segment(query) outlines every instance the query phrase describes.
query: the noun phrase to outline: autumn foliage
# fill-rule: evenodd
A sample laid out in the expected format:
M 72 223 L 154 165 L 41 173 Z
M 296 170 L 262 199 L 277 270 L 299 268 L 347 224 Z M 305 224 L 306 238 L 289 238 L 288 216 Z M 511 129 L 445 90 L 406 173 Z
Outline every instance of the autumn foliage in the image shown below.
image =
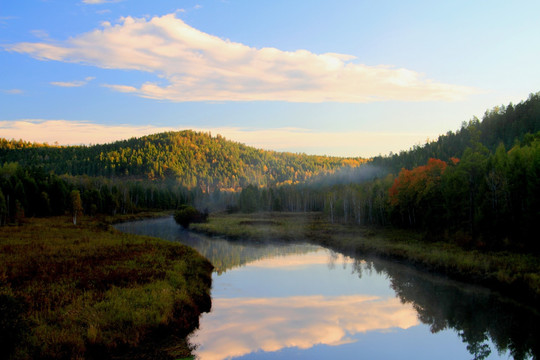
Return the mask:
M 407 195 L 409 195 L 416 198 L 416 202 L 420 201 L 422 197 L 428 193 L 440 182 L 441 176 L 447 167 L 447 163 L 438 159 L 430 158 L 427 165 L 417 167 L 411 170 L 402 169 L 389 191 L 390 198 L 389 196 L 390 203 L 394 206 L 407 203 L 406 202 L 411 199 L 407 199 Z
M 415 228 L 428 234 L 427 238 L 436 240 L 445 237 L 459 243 L 478 248 L 499 249 L 514 249 L 539 252 L 540 246 L 536 235 L 540 205 L 540 134 L 527 136 L 524 142 L 507 151 L 502 143 L 492 155 L 485 147 L 478 143 L 465 150 L 461 159 L 451 158 L 448 163 L 437 159 L 430 159 L 426 165 L 416 167 L 410 170 L 402 169 L 394 181 L 388 192 L 388 205 L 392 224 L 402 227 Z
M 401 217 L 403 222 L 411 226 L 423 225 L 424 211 L 428 207 L 436 210 L 439 206 L 432 206 L 441 201 L 440 185 L 442 176 L 446 169 L 448 164 L 442 160 L 431 158 L 426 165 L 417 167 L 411 170 L 402 169 L 389 190 L 389 202 L 391 206 Z

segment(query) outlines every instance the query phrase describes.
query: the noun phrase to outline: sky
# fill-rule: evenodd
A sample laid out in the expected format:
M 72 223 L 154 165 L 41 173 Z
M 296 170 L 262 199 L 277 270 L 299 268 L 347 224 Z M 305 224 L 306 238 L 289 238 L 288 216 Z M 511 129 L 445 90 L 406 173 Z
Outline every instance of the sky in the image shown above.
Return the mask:
M 526 100 L 529 94 L 540 91 L 539 1 L 429 1 L 297 0 L 293 1 L 213 0 L 72 0 L 0 0 L 0 137 L 61 144 L 98 144 L 160 132 L 190 129 L 224 135 L 228 139 L 264 149 L 322 155 L 369 157 L 408 149 L 460 128 L 462 123 L 494 107 Z

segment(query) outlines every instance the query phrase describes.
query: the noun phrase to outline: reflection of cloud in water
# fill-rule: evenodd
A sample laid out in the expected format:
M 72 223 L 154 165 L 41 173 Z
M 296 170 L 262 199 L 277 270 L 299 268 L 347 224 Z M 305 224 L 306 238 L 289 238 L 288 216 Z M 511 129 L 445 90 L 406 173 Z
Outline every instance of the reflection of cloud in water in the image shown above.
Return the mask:
M 355 260 L 347 256 L 332 252 L 329 250 L 321 249 L 315 252 L 304 254 L 297 254 L 273 257 L 274 258 L 266 258 L 255 261 L 249 264 L 250 267 L 265 268 L 294 268 L 312 265 L 344 264 L 349 264 L 354 263 Z
M 197 351 L 199 358 L 203 360 L 220 360 L 236 356 L 241 356 L 260 350 L 268 352 L 275 351 L 288 347 L 295 347 L 306 349 L 318 344 L 322 344 L 335 346 L 354 341 L 350 337 L 357 333 L 395 328 L 405 329 L 419 324 L 416 313 L 411 305 L 403 305 L 397 298 L 383 299 L 375 296 L 357 295 L 329 297 L 318 295 L 316 296 L 301 296 L 282 298 L 238 298 L 214 299 L 212 313 L 203 317 L 201 321 L 201 328 L 192 339 L 193 343 L 201 344 Z

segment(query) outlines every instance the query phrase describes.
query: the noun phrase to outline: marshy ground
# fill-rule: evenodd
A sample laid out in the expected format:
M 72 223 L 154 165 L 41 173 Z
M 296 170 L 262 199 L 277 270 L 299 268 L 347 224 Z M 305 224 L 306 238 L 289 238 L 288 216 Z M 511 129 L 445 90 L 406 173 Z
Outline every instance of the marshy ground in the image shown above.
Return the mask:
M 191 248 L 155 238 L 123 234 L 110 227 L 107 222 L 83 218 L 76 227 L 68 217 L 28 219 L 22 226 L 5 226 L 0 233 L 0 341 L 3 355 L 17 359 L 40 358 L 180 358 L 191 355 L 185 337 L 197 326 L 200 313 L 210 309 L 211 264 Z

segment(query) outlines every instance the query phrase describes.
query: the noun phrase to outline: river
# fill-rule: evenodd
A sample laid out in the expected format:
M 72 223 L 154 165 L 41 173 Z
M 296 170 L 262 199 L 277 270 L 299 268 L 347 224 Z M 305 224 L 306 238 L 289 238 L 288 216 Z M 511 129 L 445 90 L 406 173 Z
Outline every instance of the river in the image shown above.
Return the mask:
M 466 359 L 537 359 L 540 354 L 540 316 L 538 311 L 480 287 L 465 284 L 416 270 L 410 266 L 362 256 L 350 257 L 315 245 L 272 242 L 257 243 L 208 237 L 182 230 L 171 217 L 118 224 L 115 228 L 125 232 L 154 236 L 188 245 L 196 249 L 214 264 L 211 312 L 202 316 L 199 329 L 190 337 L 190 342 L 197 346 L 195 353 L 200 360 L 249 359 Z

